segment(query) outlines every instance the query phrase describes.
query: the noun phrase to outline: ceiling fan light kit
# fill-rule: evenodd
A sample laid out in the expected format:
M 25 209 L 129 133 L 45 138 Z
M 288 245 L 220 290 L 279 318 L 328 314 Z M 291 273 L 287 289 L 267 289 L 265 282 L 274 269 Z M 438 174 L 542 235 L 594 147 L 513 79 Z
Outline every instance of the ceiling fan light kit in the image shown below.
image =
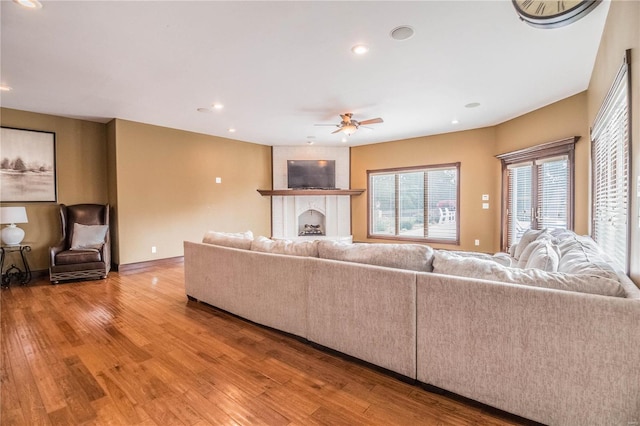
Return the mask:
M 383 118 L 377 118 L 360 121 L 352 119 L 353 113 L 346 113 L 339 116 L 342 118 L 342 122 L 336 125 L 330 124 L 316 124 L 316 126 L 335 126 L 339 128 L 331 133 L 334 134 L 342 132 L 348 136 L 350 136 L 356 132 L 361 126 L 365 126 L 370 124 L 374 124 L 383 123 Z

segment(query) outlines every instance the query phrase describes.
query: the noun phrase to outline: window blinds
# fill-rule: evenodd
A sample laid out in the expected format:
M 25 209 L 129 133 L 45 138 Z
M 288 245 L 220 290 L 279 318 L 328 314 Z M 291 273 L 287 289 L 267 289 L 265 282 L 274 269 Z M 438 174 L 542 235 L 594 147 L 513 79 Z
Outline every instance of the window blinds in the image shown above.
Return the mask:
M 623 270 L 628 271 L 629 207 L 629 137 L 628 62 L 625 62 L 595 120 L 592 131 L 592 197 L 593 201 L 592 222 L 592 237 L 612 258 Z
M 369 215 L 369 232 L 371 236 L 393 236 L 401 238 L 449 242 L 458 242 L 458 172 L 459 164 L 453 165 L 433 166 L 391 171 L 375 171 L 369 173 Z

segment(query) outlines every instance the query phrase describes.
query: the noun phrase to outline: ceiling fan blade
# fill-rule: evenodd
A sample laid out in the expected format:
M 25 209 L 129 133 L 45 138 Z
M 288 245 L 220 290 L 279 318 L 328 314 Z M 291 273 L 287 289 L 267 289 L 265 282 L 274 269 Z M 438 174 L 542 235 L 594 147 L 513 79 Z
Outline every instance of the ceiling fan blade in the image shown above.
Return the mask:
M 314 126 L 332 126 L 334 127 L 339 125 L 333 124 L 314 124 Z
M 375 124 L 379 123 L 383 123 L 383 119 L 381 118 L 373 118 L 375 119 L 370 119 L 362 121 L 359 122 L 360 125 Z
M 334 133 L 342 132 L 343 130 L 343 128 L 338 128 L 340 129 L 336 130 L 330 134 L 336 134 Z

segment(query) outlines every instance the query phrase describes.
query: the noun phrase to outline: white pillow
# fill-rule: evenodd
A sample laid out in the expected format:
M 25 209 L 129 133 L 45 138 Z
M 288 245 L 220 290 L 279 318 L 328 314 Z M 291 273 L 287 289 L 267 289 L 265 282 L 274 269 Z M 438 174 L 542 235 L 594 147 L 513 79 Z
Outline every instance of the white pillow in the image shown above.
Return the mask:
M 547 272 L 537 269 L 521 269 L 505 267 L 495 262 L 482 259 L 456 256 L 445 251 L 439 250 L 434 253 L 433 266 L 433 272 L 448 275 L 481 279 L 516 284 L 560 290 L 618 297 L 626 297 L 626 293 L 619 281 L 588 274 L 568 274 L 557 272 Z
M 251 243 L 253 239 L 253 234 L 250 230 L 242 233 L 233 233 L 209 231 L 204 235 L 202 242 L 208 244 L 248 250 L 251 248 Z
M 70 250 L 100 249 L 104 245 L 106 234 L 108 231 L 108 225 L 83 225 L 78 223 L 74 223 L 74 228 Z
M 548 272 L 558 272 L 559 256 L 559 251 L 556 245 L 550 240 L 542 240 L 535 248 L 528 257 L 526 264 L 520 267 L 524 269 L 539 269 Z M 524 253 L 520 260 L 521 262 L 524 257 Z M 539 240 L 531 244 L 538 243 Z
M 513 257 L 519 260 L 522 253 L 530 243 L 536 240 L 543 232 L 543 230 L 538 230 L 528 229 L 523 235 L 517 244 L 514 251 Z

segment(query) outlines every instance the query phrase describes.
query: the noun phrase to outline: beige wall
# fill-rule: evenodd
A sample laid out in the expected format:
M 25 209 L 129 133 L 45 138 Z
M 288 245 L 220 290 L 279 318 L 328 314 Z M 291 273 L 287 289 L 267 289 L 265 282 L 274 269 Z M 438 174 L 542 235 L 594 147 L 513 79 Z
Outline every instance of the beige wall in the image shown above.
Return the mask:
M 118 260 L 121 265 L 156 259 L 183 255 L 183 240 L 199 241 L 207 230 L 236 232 L 251 229 L 255 234 L 270 235 L 270 198 L 258 195 L 257 188 L 271 188 L 271 147 L 116 119 L 113 124 L 115 137 L 109 143 L 110 155 L 114 156 L 117 199 L 111 201 L 117 208 L 118 224 L 116 237 L 119 242 Z M 222 184 L 215 184 L 215 177 L 222 177 Z M 151 254 L 151 246 L 157 247 L 157 253 Z
M 493 252 L 497 251 L 499 244 L 495 218 L 499 211 L 499 188 L 495 183 L 500 173 L 500 162 L 495 157 L 495 128 L 485 128 L 473 130 L 411 139 L 356 147 L 351 149 L 351 188 L 367 188 L 367 170 L 461 162 L 460 175 L 460 246 L 434 244 L 435 247 Z M 367 192 L 362 195 L 352 198 L 352 233 L 355 241 L 377 241 L 373 239 L 367 239 Z M 489 194 L 490 209 L 482 210 L 482 194 Z M 474 239 L 480 239 L 480 246 L 474 246 Z
M 640 172 L 640 2 L 634 1 L 628 1 L 614 0 L 611 4 L 599 50 L 588 90 L 588 124 L 592 125 L 596 115 L 621 65 L 627 49 L 631 49 L 632 111 L 632 128 L 631 201 L 631 232 L 630 275 L 636 284 L 640 284 L 640 199 L 637 185 Z
M 549 105 L 496 126 L 496 154 L 505 153 L 574 136 L 581 136 L 575 147 L 575 231 L 580 234 L 588 234 L 589 192 L 589 160 L 590 156 L 589 133 L 589 128 L 587 124 L 587 92 L 583 92 Z M 499 178 L 495 183 L 500 191 L 501 182 Z M 498 215 L 496 226 L 500 230 L 500 219 Z
M 107 191 L 106 134 L 105 124 L 2 108 L 0 112 L 0 121 L 2 126 L 56 132 L 56 161 L 58 202 L 65 204 L 90 203 L 106 203 L 108 198 Z M 59 211 L 54 203 L 12 203 L 11 205 L 25 205 L 29 223 L 19 226 L 25 230 L 25 242 L 32 244 L 32 251 L 29 258 L 31 269 L 36 270 L 45 270 L 49 268 L 48 247 L 57 243 L 60 237 Z
M 495 155 L 573 136 L 582 136 L 576 147 L 576 232 L 587 233 L 588 215 L 588 179 L 589 147 L 587 142 L 588 128 L 586 124 L 586 94 L 584 92 L 493 127 L 357 147 L 352 148 L 352 188 L 366 188 L 366 170 L 456 162 L 461 161 L 460 194 L 460 246 L 434 244 L 434 247 L 489 252 L 500 251 L 501 221 L 500 201 L 501 195 L 501 164 Z M 367 195 L 352 198 L 352 221 L 354 241 L 376 241 L 367 237 Z M 482 194 L 489 194 L 490 209 L 482 210 Z M 480 246 L 474 246 L 474 239 L 480 239 Z

